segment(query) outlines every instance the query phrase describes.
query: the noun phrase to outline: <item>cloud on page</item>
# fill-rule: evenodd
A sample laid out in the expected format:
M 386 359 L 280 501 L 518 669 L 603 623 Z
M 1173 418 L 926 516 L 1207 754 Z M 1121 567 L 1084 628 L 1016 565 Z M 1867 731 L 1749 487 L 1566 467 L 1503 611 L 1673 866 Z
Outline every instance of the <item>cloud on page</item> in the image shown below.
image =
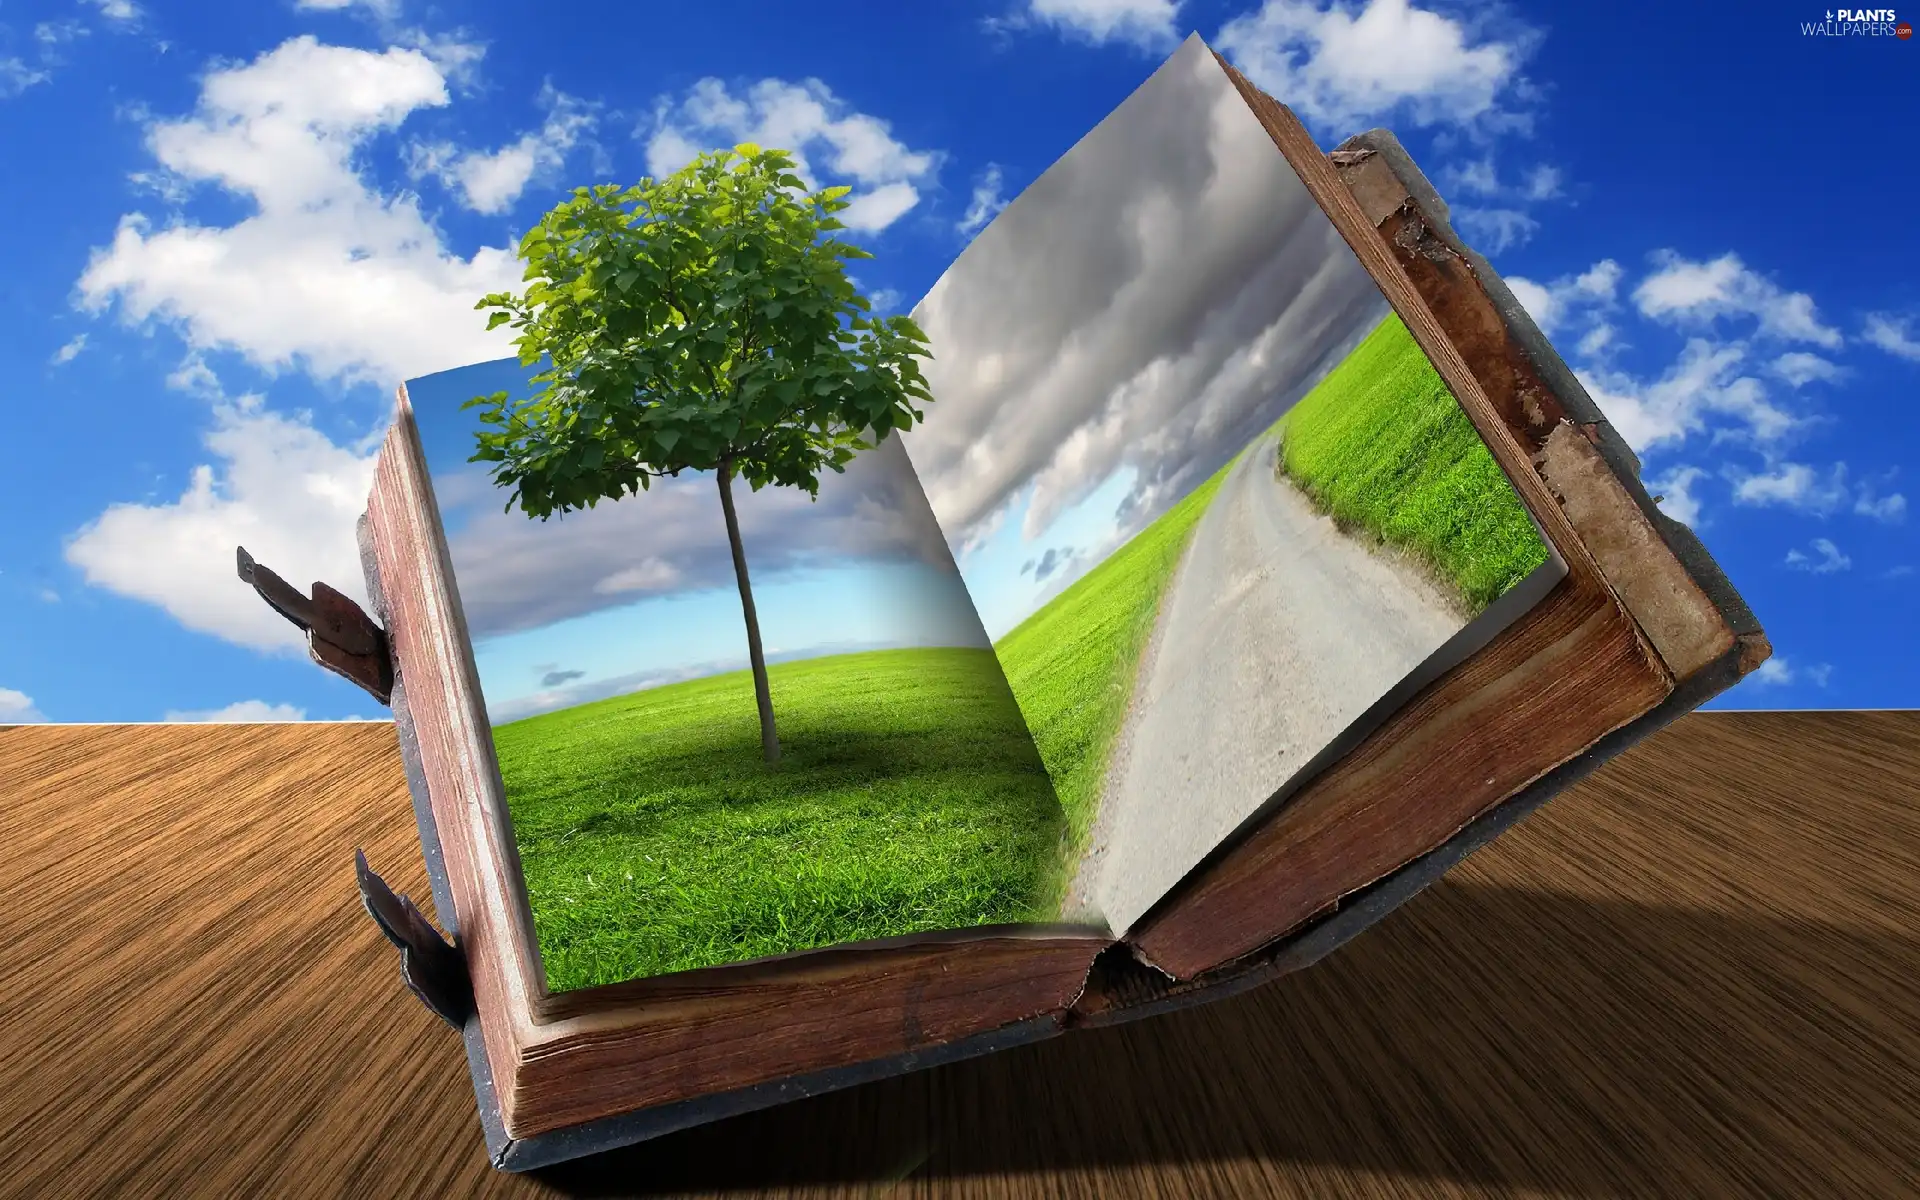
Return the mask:
M 1227 460 L 1387 312 L 1383 297 L 1209 56 L 1195 40 L 992 221 L 913 311 L 937 357 L 926 367 L 935 399 L 927 421 L 905 436 L 933 509 L 957 546 L 975 541 L 1031 486 L 1025 531 L 1031 537 L 1124 466 L 1138 473 L 1124 506 L 1131 528 L 1139 528 Z
M 662 480 L 641 495 L 539 522 L 518 511 L 502 512 L 503 497 L 481 467 L 461 465 L 444 473 L 435 466 L 434 489 L 453 533 L 448 540 L 467 618 L 476 639 L 523 630 L 664 594 L 736 586 L 716 482 L 710 474 Z M 742 537 L 756 587 L 798 567 L 834 565 L 852 559 L 917 561 L 952 572 L 952 557 L 919 492 L 898 437 L 854 458 L 844 474 L 824 473 L 817 502 L 798 489 L 770 487 L 755 493 L 736 482 L 735 496 Z

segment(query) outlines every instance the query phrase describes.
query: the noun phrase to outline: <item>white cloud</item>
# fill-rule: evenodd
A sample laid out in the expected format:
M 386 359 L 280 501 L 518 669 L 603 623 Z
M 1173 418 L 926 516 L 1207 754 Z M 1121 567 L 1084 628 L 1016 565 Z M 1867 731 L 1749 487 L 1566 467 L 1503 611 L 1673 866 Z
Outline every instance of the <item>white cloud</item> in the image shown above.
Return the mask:
M 219 69 L 205 78 L 195 115 L 150 124 L 147 143 L 169 178 L 214 185 L 253 204 L 254 213 L 228 227 L 180 221 L 159 229 L 142 213 L 124 216 L 111 244 L 97 250 L 78 284 L 82 304 L 97 312 L 116 302 L 125 321 L 169 320 L 196 350 L 232 349 L 268 371 L 300 364 L 316 375 L 391 384 L 399 379 L 504 355 L 512 348 L 472 307 L 481 294 L 518 287 L 521 275 L 509 250 L 483 247 L 468 259 L 448 252 L 412 197 L 379 195 L 353 166 L 353 157 L 369 140 L 398 126 L 415 110 L 449 103 L 442 69 L 419 50 L 394 48 L 380 53 L 321 44 L 300 36 L 246 64 Z
M 838 219 L 849 229 L 861 232 L 874 232 L 885 229 L 917 204 L 919 199 L 918 191 L 913 185 L 905 182 L 894 182 L 882 186 L 872 191 L 854 195 L 847 207 L 838 214 Z
M 1643 316 L 1695 326 L 1723 316 L 1751 317 L 1757 321 L 1759 333 L 1783 340 L 1805 341 L 1833 350 L 1844 344 L 1840 333 L 1820 321 L 1810 295 L 1787 291 L 1743 265 L 1738 255 L 1730 252 L 1708 262 L 1689 260 L 1671 251 L 1659 251 L 1652 257 L 1658 268 L 1635 289 L 1634 300 Z
M 23 60 L 15 56 L 0 57 L 0 98 L 15 96 L 38 84 L 47 82 L 52 78 L 51 71 L 30 66 Z
M 191 351 L 177 368 L 167 376 L 165 381 L 168 387 L 210 400 L 224 399 L 224 393 L 218 380 L 199 353 Z
M 1876 486 L 1870 481 L 1862 484 L 1853 510 L 1856 514 L 1872 518 L 1889 524 L 1898 523 L 1904 518 L 1908 504 L 1903 494 L 1897 492 L 1879 496 Z
M 1545 285 L 1523 277 L 1511 276 L 1504 279 L 1509 288 L 1543 332 L 1550 334 L 1577 319 L 1594 320 L 1598 314 L 1612 309 L 1623 270 L 1613 259 L 1603 259 L 1577 276 L 1563 276 Z
M 527 133 L 512 143 L 492 151 L 461 150 L 448 143 L 416 143 L 409 149 L 409 167 L 415 178 L 431 175 L 458 193 L 469 208 L 484 214 L 502 213 L 515 202 L 534 178 L 551 174 L 563 165 L 567 155 L 595 126 L 596 116 L 579 100 L 547 86 L 540 99 L 549 112 L 541 128 Z
M 814 186 L 816 161 L 830 174 L 852 182 L 851 206 L 839 216 L 849 228 L 869 232 L 886 228 L 918 203 L 921 194 L 915 183 L 930 180 L 937 172 L 940 154 L 913 150 L 892 136 L 888 122 L 853 110 L 816 78 L 797 83 L 765 78 L 736 96 L 723 81 L 710 77 L 699 80 L 677 104 L 664 100 L 657 106 L 652 123 L 638 132 L 645 137 L 649 172 L 657 178 L 672 173 L 705 149 L 718 149 L 746 142 L 793 152 L 800 176 Z
M 1708 416 L 1730 418 L 1733 424 L 1716 431 L 1720 436 L 1733 436 L 1763 444 L 1777 443 L 1798 425 L 1796 417 L 1772 403 L 1763 384 L 1744 371 L 1747 349 L 1739 343 L 1718 344 L 1694 337 L 1658 380 L 1647 382 L 1599 365 L 1591 365 L 1575 373 L 1618 432 L 1636 452 L 1679 441 L 1709 428 Z
M 270 704 L 256 698 L 233 703 L 216 710 L 190 711 L 168 710 L 163 719 L 167 722 L 224 723 L 290 722 L 304 721 L 307 717 L 304 709 L 288 704 Z
M 1596 321 L 1575 345 L 1578 353 L 1587 359 L 1592 360 L 1601 358 L 1616 345 L 1617 330 L 1608 321 Z
M 1456 194 L 1463 194 L 1502 204 L 1451 205 L 1452 221 L 1485 254 L 1491 256 L 1525 243 L 1538 231 L 1539 223 L 1527 210 L 1529 206 L 1560 196 L 1560 170 L 1547 164 L 1535 164 L 1516 185 L 1501 181 L 1491 155 L 1442 168 L 1442 178 Z
M 1895 524 L 1905 518 L 1906 498 L 1899 492 L 1883 494 L 1873 481 L 1862 482 L 1857 489 L 1848 483 L 1848 468 L 1844 462 L 1833 463 L 1823 472 L 1806 463 L 1773 460 L 1758 474 L 1729 467 L 1722 472 L 1732 484 L 1731 494 L 1735 502 L 1752 506 L 1782 507 L 1818 516 L 1827 516 L 1850 506 L 1855 514 Z M 1649 484 L 1650 490 L 1659 491 L 1658 485 Z
M 294 0 L 294 8 L 299 12 L 362 13 L 390 35 L 403 10 L 401 0 Z
M 1650 495 L 1654 497 L 1663 513 L 1687 526 L 1697 526 L 1700 515 L 1700 502 L 1693 492 L 1693 485 L 1708 474 L 1702 469 L 1690 466 L 1677 466 L 1656 478 L 1647 480 L 1645 485 Z
M 1746 678 L 1756 687 L 1783 686 L 1802 678 L 1820 688 L 1827 687 L 1833 671 L 1832 665 L 1825 663 L 1802 669 L 1791 666 L 1786 658 L 1776 655 L 1766 660 Z
M 0 725 L 40 723 L 46 720 L 45 716 L 38 710 L 30 697 L 21 691 L 0 687 Z
M 102 17 L 110 22 L 126 24 L 135 22 L 143 15 L 143 11 L 130 0 L 87 0 L 101 12 Z
M 473 90 L 479 82 L 478 68 L 487 51 L 487 46 L 464 32 L 431 33 L 421 28 L 400 27 L 389 21 L 381 22 L 382 36 L 395 45 L 416 50 L 425 55 L 449 83 L 463 90 Z
M 1823 478 L 1811 465 L 1783 461 L 1758 474 L 1729 473 L 1734 482 L 1732 494 L 1736 502 L 1750 505 L 1785 507 L 1819 515 L 1828 514 L 1845 505 L 1850 496 L 1844 463 L 1835 463 Z
M 1150 50 L 1169 49 L 1179 38 L 1176 21 L 1182 0 L 1028 0 L 1010 16 L 990 22 L 1001 27 L 1043 26 L 1096 45 L 1119 42 Z
M 1817 355 L 1802 351 L 1792 351 L 1779 356 L 1768 366 L 1771 372 L 1797 389 L 1811 382 L 1836 382 L 1845 373 L 1835 364 Z
M 1698 263 L 1663 251 L 1651 256 L 1654 269 L 1630 292 L 1635 307 L 1644 318 L 1693 326 L 1718 315 L 1752 320 L 1749 336 L 1722 341 L 1699 330 L 1688 336 L 1678 356 L 1653 380 L 1622 369 L 1613 360 L 1619 347 L 1614 316 L 1625 273 L 1613 259 L 1546 284 L 1515 276 L 1506 280 L 1519 301 L 1545 333 L 1578 346 L 1576 376 L 1627 443 L 1639 454 L 1672 450 L 1702 435 L 1712 444 L 1741 443 L 1759 454 L 1758 470 L 1723 463 L 1716 471 L 1730 483 L 1733 500 L 1746 505 L 1783 507 L 1823 517 L 1848 509 L 1857 515 L 1895 524 L 1905 518 L 1906 497 L 1887 488 L 1893 475 L 1852 484 L 1844 461 L 1821 466 L 1786 460 L 1789 443 L 1821 418 L 1790 403 L 1793 389 L 1845 380 L 1851 371 L 1825 354 L 1778 347 L 1779 340 L 1813 342 L 1829 348 L 1844 342 L 1821 321 L 1809 295 L 1786 292 L 1742 265 L 1734 253 Z M 1688 487 L 1706 475 L 1699 467 L 1676 467 L 1648 489 L 1669 494 L 1665 511 L 1688 524 L 1697 524 L 1701 505 Z
M 1827 574 L 1849 569 L 1852 564 L 1850 557 L 1841 552 L 1832 540 L 1825 538 L 1815 538 L 1811 544 L 1815 555 L 1811 556 L 1797 549 L 1790 550 L 1785 559 L 1786 565 L 1818 574 Z
M 70 362 L 80 354 L 87 342 L 87 334 L 83 333 L 77 335 L 59 348 L 52 357 L 51 362 L 56 365 L 62 365 Z
M 1887 314 L 1870 314 L 1865 321 L 1862 337 L 1869 343 L 1888 353 L 1911 361 L 1920 362 L 1920 339 L 1909 332 L 1907 320 Z
M 1552 289 L 1521 276 L 1508 276 L 1504 281 L 1516 299 L 1542 332 L 1550 333 L 1559 320 L 1559 303 Z
M 244 546 L 259 561 L 300 588 L 322 579 L 366 605 L 354 528 L 371 486 L 373 458 L 366 450 L 338 446 L 305 420 L 269 412 L 250 397 L 215 407 L 215 425 L 205 441 L 218 465 L 197 465 L 183 494 L 168 504 L 115 503 L 69 540 L 65 556 L 90 584 L 159 606 L 186 627 L 261 651 L 296 651 L 305 644 L 301 631 L 259 599 L 235 574 L 235 546 Z
M 1539 164 L 1530 170 L 1521 186 L 1521 191 L 1526 200 L 1541 201 L 1556 198 L 1561 194 L 1561 171 L 1551 165 Z
M 1538 231 L 1539 222 L 1523 211 L 1507 208 L 1455 208 L 1452 213 L 1454 222 L 1480 252 L 1490 257 L 1525 243 Z
M 1267 0 L 1256 10 L 1228 21 L 1213 40 L 1216 47 L 1258 86 L 1279 98 L 1311 125 L 1345 134 L 1391 112 L 1403 112 L 1417 125 L 1513 124 L 1516 118 L 1499 110 L 1502 99 L 1525 89 L 1518 69 L 1531 48 L 1519 40 L 1478 39 L 1465 22 L 1414 5 L 1407 0 L 1368 0 L 1360 9 L 1310 0 Z
M 391 18 L 398 15 L 400 8 L 399 0 L 296 0 L 294 8 L 304 11 L 345 11 L 361 7 L 376 17 Z
M 961 233 L 971 235 L 985 226 L 1008 202 L 1003 193 L 1004 180 L 1001 167 L 990 163 L 975 181 L 967 210 L 957 227 Z
M 34 31 L 35 39 L 42 47 L 45 54 L 50 48 L 64 44 L 89 35 L 91 31 L 83 24 L 75 19 L 53 22 L 42 22 L 36 25 Z
M 1613 259 L 1603 259 L 1573 279 L 1573 290 L 1583 296 L 1590 297 L 1597 301 L 1611 302 L 1615 297 L 1618 285 L 1623 275 L 1623 269 Z
M 1487 197 L 1498 195 L 1502 188 L 1492 157 L 1488 156 L 1479 159 L 1445 165 L 1441 171 L 1441 180 L 1452 192 Z

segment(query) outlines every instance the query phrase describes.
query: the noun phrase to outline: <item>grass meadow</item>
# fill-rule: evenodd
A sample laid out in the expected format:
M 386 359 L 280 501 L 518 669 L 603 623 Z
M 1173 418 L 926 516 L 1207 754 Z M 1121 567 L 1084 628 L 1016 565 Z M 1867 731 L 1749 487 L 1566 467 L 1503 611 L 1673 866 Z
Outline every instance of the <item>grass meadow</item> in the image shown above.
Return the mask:
M 1469 610 L 1476 613 L 1548 560 L 1548 550 L 1512 486 L 1454 396 L 1396 315 L 1391 314 L 1280 421 L 1282 470 L 1345 529 L 1408 550 L 1456 588 Z
M 832 656 L 769 666 L 783 759 L 771 767 L 762 760 L 751 678 L 743 671 L 645 690 L 497 726 L 494 736 L 550 990 L 564 991 L 759 957 L 917 932 L 1054 918 L 1071 866 L 1061 809 L 993 653 L 982 649 L 910 649 Z
M 995 644 L 1005 674 L 1054 783 L 1075 854 L 1083 849 L 1097 812 L 1109 755 L 1129 704 L 1141 656 L 1155 625 L 1162 598 L 1194 529 L 1227 472 L 1226 466 Z

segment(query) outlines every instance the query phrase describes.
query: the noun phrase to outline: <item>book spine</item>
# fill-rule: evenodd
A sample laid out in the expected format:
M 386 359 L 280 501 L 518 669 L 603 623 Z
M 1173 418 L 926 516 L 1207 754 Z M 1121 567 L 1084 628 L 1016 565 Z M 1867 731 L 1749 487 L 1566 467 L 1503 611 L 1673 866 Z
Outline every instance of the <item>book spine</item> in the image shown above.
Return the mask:
M 436 916 L 446 935 L 458 945 L 459 933 L 455 907 L 440 840 L 432 809 L 416 731 L 406 699 L 404 669 L 394 662 L 390 703 Z M 458 1025 L 461 1031 L 489 1160 L 498 1168 L 515 1144 L 506 1134 L 500 1113 L 478 1012 L 470 1010 Z M 368 518 L 364 513 L 356 524 L 358 546 L 367 593 L 382 624 L 390 623 L 391 613 L 387 604 Z

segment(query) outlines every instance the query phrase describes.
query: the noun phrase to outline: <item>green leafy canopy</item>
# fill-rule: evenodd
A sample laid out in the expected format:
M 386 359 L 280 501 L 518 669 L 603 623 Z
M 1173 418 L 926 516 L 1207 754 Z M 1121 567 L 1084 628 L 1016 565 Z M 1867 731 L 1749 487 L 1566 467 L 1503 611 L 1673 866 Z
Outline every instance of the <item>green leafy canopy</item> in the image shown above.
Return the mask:
M 654 478 L 723 467 L 756 489 L 768 484 L 798 487 L 817 497 L 820 469 L 843 470 L 855 453 L 922 418 L 914 403 L 933 401 L 917 359 L 930 357 L 924 333 L 906 316 L 877 318 L 846 275 L 846 262 L 872 255 L 835 237 L 848 188 L 806 189 L 788 152 L 748 145 L 702 155 L 666 179 L 579 189 L 543 217 L 520 243 L 526 290 L 487 295 L 475 308 L 492 311 L 488 327 L 512 326 L 522 365 L 548 364 L 530 379 L 541 390 L 514 405 L 505 392 L 473 399 L 483 426 L 472 461 L 492 463 L 495 483 L 513 489 L 507 505 L 542 518 L 644 490 Z

